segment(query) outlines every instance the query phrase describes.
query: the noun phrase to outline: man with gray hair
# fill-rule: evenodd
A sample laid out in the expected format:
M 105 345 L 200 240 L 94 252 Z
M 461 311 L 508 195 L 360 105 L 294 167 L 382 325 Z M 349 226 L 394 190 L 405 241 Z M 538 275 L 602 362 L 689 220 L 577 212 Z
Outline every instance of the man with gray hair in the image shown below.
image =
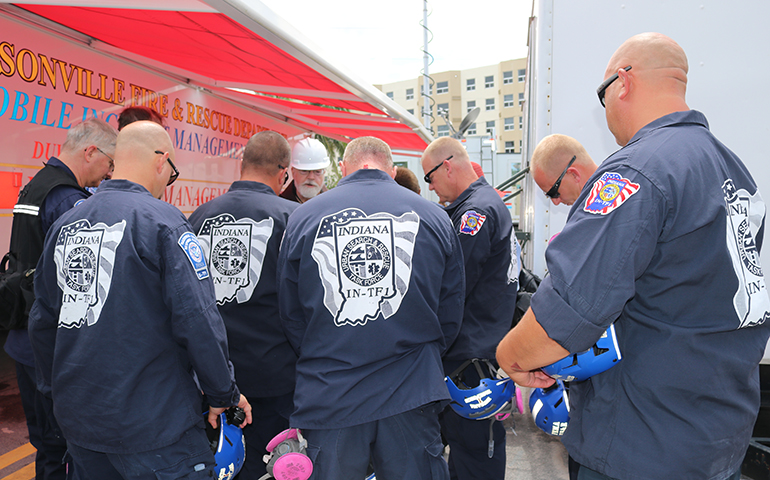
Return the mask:
M 58 158 L 53 156 L 20 193 L 14 213 L 11 235 L 8 273 L 28 271 L 34 269 L 42 252 L 45 235 L 55 220 L 78 203 L 92 194 L 83 187 L 96 187 L 104 179 L 110 177 L 114 167 L 113 160 L 117 131 L 102 120 L 91 118 L 70 128 Z M 37 450 L 36 459 L 36 479 L 67 479 L 67 464 L 63 462 L 67 448 L 54 417 L 50 399 L 40 394 L 36 387 L 35 362 L 27 331 L 27 318 L 34 299 L 34 294 L 30 285 L 22 290 L 25 303 L 24 310 L 9 333 L 5 345 L 5 350 L 16 362 L 17 379 L 29 432 L 30 441 Z
M 448 466 L 443 459 L 438 415 L 449 399 L 440 357 L 459 333 L 463 307 L 464 277 L 461 246 L 443 209 L 398 185 L 393 179 L 395 171 L 389 146 L 375 137 L 361 137 L 348 144 L 342 160 L 342 179 L 336 187 L 309 203 L 302 205 L 290 216 L 278 261 L 279 303 L 282 325 L 299 356 L 291 427 L 302 429 L 314 467 L 313 478 L 326 479 L 364 478 L 370 459 L 378 478 L 449 479 Z

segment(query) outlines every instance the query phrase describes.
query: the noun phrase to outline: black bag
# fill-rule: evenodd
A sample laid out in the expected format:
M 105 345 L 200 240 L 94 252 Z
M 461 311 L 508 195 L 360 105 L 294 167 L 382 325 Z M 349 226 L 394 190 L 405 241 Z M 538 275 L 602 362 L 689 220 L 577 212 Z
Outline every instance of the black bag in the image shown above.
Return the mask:
M 513 317 L 511 328 L 515 327 L 529 308 L 532 296 L 536 291 L 541 281 L 539 277 L 526 268 L 522 266 L 519 277 L 519 290 L 517 296 L 516 306 Z
M 0 263 L 0 328 L 7 330 L 27 328 L 28 315 L 34 301 L 33 281 L 35 268 L 20 272 L 6 273 L 7 267 L 11 254 L 7 253 Z

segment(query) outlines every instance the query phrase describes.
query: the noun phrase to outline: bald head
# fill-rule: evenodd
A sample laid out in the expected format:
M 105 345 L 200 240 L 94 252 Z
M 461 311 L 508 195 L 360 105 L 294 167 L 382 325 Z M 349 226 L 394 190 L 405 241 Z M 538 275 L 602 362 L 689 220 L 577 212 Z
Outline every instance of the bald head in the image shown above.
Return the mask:
M 605 89 L 606 114 L 608 125 L 620 146 L 626 145 L 637 131 L 654 120 L 674 112 L 689 110 L 685 101 L 688 67 L 687 58 L 682 48 L 672 39 L 662 34 L 651 32 L 633 36 L 623 43 L 612 56 L 605 71 L 605 80 L 615 74 L 619 77 Z
M 435 192 L 441 203 L 450 203 L 455 201 L 478 177 L 474 170 L 466 150 L 458 140 L 450 137 L 442 137 L 435 140 L 427 147 L 422 156 L 422 166 L 424 174 L 430 176 L 429 189 Z
M 175 153 L 172 142 L 165 129 L 159 124 L 149 121 L 139 121 L 130 124 L 123 128 L 118 135 L 115 153 L 115 168 L 114 179 L 125 179 L 144 186 L 157 198 L 161 196 L 173 172 L 171 165 L 168 160 L 174 163 Z
M 378 169 L 388 173 L 392 178 L 395 174 L 390 147 L 383 141 L 374 137 L 361 137 L 354 140 L 348 144 L 343 155 L 343 175 L 348 175 L 360 169 Z
M 597 166 L 580 142 L 573 138 L 565 135 L 555 134 L 546 137 L 537 145 L 530 161 L 530 170 L 533 178 L 541 190 L 549 193 L 549 197 L 555 205 L 562 203 L 570 206 L 576 201 L 589 177 L 595 172 Z M 557 182 L 560 182 L 555 192 L 550 191 Z

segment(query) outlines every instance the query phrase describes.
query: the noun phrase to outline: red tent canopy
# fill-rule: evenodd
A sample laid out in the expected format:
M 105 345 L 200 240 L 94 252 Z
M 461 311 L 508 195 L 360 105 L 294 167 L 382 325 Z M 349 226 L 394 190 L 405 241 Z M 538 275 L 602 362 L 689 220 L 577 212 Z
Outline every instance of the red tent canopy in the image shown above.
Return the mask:
M 98 1 L 94 0 L 68 1 L 43 0 L 14 6 L 86 36 L 93 47 L 173 75 L 209 89 L 295 127 L 345 141 L 364 135 L 372 135 L 383 139 L 395 150 L 421 151 L 432 138 L 416 119 L 372 86 L 358 80 L 327 62 L 306 40 L 261 3 L 252 1 L 248 6 L 237 0 L 124 0 Z

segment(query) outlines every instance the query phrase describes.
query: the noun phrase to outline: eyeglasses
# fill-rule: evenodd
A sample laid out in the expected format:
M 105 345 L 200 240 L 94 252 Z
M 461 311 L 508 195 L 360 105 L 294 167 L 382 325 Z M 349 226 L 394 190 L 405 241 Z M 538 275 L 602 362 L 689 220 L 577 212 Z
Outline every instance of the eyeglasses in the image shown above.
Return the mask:
M 279 169 L 280 170 L 284 170 L 284 175 L 281 185 L 286 184 L 289 178 L 289 174 L 288 170 L 289 166 L 288 165 L 286 166 L 278 165 Z
M 576 159 L 576 155 L 574 155 L 570 161 L 556 181 L 550 189 L 545 193 L 546 197 L 553 199 L 560 197 L 559 189 L 563 178 L 567 172 L 568 169 L 572 166 Z
M 596 92 L 598 96 L 600 102 L 602 106 L 606 108 L 605 105 L 605 92 L 609 85 L 613 83 L 618 77 L 618 72 L 609 77 L 597 88 Z M 627 71 L 631 70 L 632 66 L 628 66 L 623 69 Z
M 311 176 L 309 175 L 321 176 L 325 173 L 325 169 L 308 170 L 304 170 L 296 169 L 296 175 L 299 176 Z
M 171 185 L 172 184 L 176 181 L 180 174 L 180 173 L 174 164 L 171 160 L 170 156 L 166 158 L 173 170 L 173 172 L 168 181 L 167 186 Z M 165 152 L 157 150 L 153 153 L 161 155 L 165 155 L 169 152 Z
M 107 154 L 102 150 L 98 147 L 96 147 L 97 151 L 98 151 L 102 154 L 109 159 L 110 163 L 110 171 L 113 171 L 114 169 L 114 160 L 111 156 Z
M 424 175 L 424 179 L 426 183 L 430 184 L 432 181 L 431 175 L 440 167 L 447 161 L 448 161 L 453 158 L 453 155 L 451 155 L 448 157 L 443 161 L 439 164 L 434 167 L 428 172 Z

